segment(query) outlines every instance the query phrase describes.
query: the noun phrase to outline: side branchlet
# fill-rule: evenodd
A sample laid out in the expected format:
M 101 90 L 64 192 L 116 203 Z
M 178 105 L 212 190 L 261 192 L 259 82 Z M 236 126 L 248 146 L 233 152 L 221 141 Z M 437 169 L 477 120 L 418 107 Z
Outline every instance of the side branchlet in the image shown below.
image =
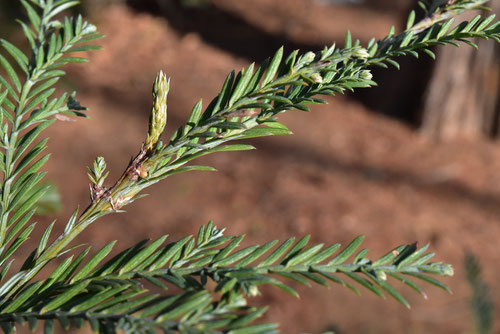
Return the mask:
M 87 174 L 91 182 L 90 187 L 91 195 L 91 199 L 94 203 L 98 198 L 102 197 L 106 190 L 103 184 L 110 171 L 106 171 L 106 165 L 105 161 L 103 157 L 100 156 L 96 158 L 93 164 L 93 168 L 87 167 L 89 172 Z

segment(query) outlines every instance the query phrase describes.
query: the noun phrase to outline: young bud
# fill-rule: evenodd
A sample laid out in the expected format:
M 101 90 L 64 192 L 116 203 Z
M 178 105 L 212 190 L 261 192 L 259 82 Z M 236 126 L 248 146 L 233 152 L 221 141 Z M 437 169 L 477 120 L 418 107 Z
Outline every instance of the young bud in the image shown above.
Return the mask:
M 93 24 L 86 23 L 83 28 L 81 33 L 83 34 L 87 34 L 96 33 L 97 31 L 97 30 L 96 26 L 92 25 Z M 62 27 L 62 24 L 61 25 Z
M 373 75 L 372 75 L 370 70 L 361 70 L 359 74 L 359 78 L 366 80 L 371 80 L 373 77 Z
M 387 279 L 387 276 L 385 272 L 382 270 L 378 270 L 374 273 L 376 273 L 376 277 L 381 280 L 384 281 L 388 280 Z
M 144 150 L 152 150 L 158 141 L 166 125 L 167 119 L 167 97 L 169 90 L 170 79 L 167 79 L 164 73 L 161 70 L 154 83 L 152 95 L 153 95 L 153 106 L 149 121 L 149 127 L 147 137 L 143 145 Z
M 322 77 L 319 73 L 315 72 L 310 75 L 310 79 L 311 79 L 316 83 L 321 83 L 323 82 L 323 78 Z
M 309 51 L 299 58 L 295 65 L 294 66 L 294 70 L 298 70 L 304 67 L 306 67 L 312 63 L 316 57 L 316 54 L 313 52 Z
M 352 54 L 354 58 L 358 58 L 364 60 L 365 60 L 370 57 L 370 55 L 366 48 L 360 48 L 355 50 L 354 50 Z
M 303 55 L 302 61 L 307 65 L 314 61 L 315 57 L 315 53 L 311 51 L 310 51 Z
M 260 296 L 261 294 L 257 286 L 256 285 L 252 285 L 252 287 L 251 285 L 248 291 L 248 295 L 252 297 Z
M 448 276 L 453 276 L 454 274 L 454 270 L 452 266 L 448 264 L 443 264 L 439 266 L 440 272 L 441 275 Z

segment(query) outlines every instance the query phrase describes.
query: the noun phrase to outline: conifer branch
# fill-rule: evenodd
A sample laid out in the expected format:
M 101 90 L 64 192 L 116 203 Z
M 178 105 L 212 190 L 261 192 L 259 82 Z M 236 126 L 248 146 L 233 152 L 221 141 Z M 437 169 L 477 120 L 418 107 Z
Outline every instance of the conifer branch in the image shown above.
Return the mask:
M 215 170 L 208 166 L 186 166 L 191 160 L 214 152 L 246 150 L 253 149 L 252 145 L 225 144 L 230 141 L 266 136 L 289 134 L 288 128 L 276 119 L 277 114 L 294 109 L 309 111 L 309 104 L 326 103 L 317 95 L 332 95 L 357 88 L 364 88 L 376 85 L 369 69 L 373 65 L 385 67 L 389 64 L 399 67 L 394 57 L 410 54 L 418 57 L 417 51 L 423 51 L 432 56 L 429 46 L 440 44 L 455 44 L 460 41 L 472 44 L 466 38 L 479 37 L 500 40 L 500 21 L 493 22 L 493 16 L 484 19 L 477 17 L 469 22 L 463 22 L 449 32 L 452 21 L 443 22 L 449 9 L 457 14 L 484 2 L 462 0 L 434 6 L 435 22 L 423 31 L 415 33 L 410 29 L 394 37 L 393 28 L 386 37 L 377 43 L 372 40 L 365 49 L 347 33 L 344 49 L 337 49 L 333 46 L 316 53 L 308 52 L 300 56 L 296 50 L 283 60 L 283 49 L 278 50 L 272 59 L 266 61 L 254 71 L 254 64 L 236 74 L 232 72 L 227 78 L 220 93 L 202 113 L 202 101 L 195 105 L 186 125 L 179 128 L 172 137 L 168 145 L 158 142 L 152 147 L 146 141 L 137 155 L 131 162 L 119 180 L 111 187 L 98 189 L 99 196 L 92 198 L 92 202 L 80 216 L 77 208 L 68 222 L 64 232 L 46 248 L 36 250 L 37 257 L 25 264 L 24 271 L 10 279 L 17 281 L 3 297 L 9 298 L 18 292 L 20 288 L 35 276 L 44 265 L 67 250 L 67 246 L 82 231 L 99 218 L 110 213 L 119 212 L 121 208 L 135 200 L 143 189 L 171 175 L 192 170 Z M 165 92 L 153 94 L 155 98 L 160 97 L 166 101 L 169 84 L 162 86 Z M 0 295 L 6 292 L 0 289 Z M 154 106 L 162 105 L 155 102 Z
M 21 291 L 17 298 L 2 306 L 0 323 L 28 322 L 34 326 L 38 320 L 59 320 L 65 328 L 72 323 L 82 325 L 85 320 L 95 329 L 101 329 L 112 325 L 114 329 L 151 331 L 155 328 L 178 331 L 182 333 L 202 332 L 208 328 L 225 333 L 235 329 L 245 327 L 262 315 L 265 309 L 248 306 L 247 299 L 259 294 L 258 286 L 268 283 L 298 297 L 298 293 L 283 280 L 311 286 L 311 282 L 326 286 L 328 281 L 345 286 L 360 295 L 357 284 L 381 297 L 386 293 L 409 308 L 409 303 L 392 285 L 389 276 L 402 281 L 411 288 L 426 296 L 416 281 L 432 284 L 448 291 L 448 287 L 431 276 L 451 276 L 453 272 L 451 266 L 437 262 L 429 262 L 435 254 L 427 252 L 428 245 L 418 249 L 415 245 L 404 245 L 396 248 L 374 261 L 367 259 L 367 249 L 359 249 L 364 237 L 358 237 L 341 250 L 341 244 L 334 244 L 326 247 L 322 244 L 308 246 L 309 236 L 300 239 L 290 238 L 277 247 L 277 240 L 261 245 L 237 249 L 244 236 L 227 237 L 211 223 L 201 227 L 196 238 L 190 236 L 173 243 L 165 244 L 166 235 L 150 243 L 142 242 L 127 249 L 105 262 L 115 243 L 111 242 L 87 260 L 89 248 L 83 251 L 74 259 L 70 257 L 56 268 L 48 279 L 28 285 Z M 168 294 L 172 285 L 184 292 L 174 295 Z M 153 295 L 145 286 L 153 286 L 161 293 Z M 274 325 L 268 324 L 262 328 L 275 331 Z M 215 288 L 210 292 L 208 281 L 215 283 Z
M 0 76 L 0 138 L 2 147 L 0 151 L 1 190 L 0 207 L 0 267 L 3 267 L 1 279 L 6 276 L 12 261 L 8 262 L 17 249 L 28 239 L 34 228 L 34 223 L 28 224 L 35 213 L 35 206 L 48 190 L 47 186 L 40 187 L 39 184 L 46 173 L 39 171 L 49 158 L 49 154 L 42 154 L 46 147 L 47 138 L 37 141 L 41 133 L 59 117 L 64 115 L 77 116 L 86 116 L 81 111 L 86 109 L 75 100 L 75 93 L 63 95 L 57 98 L 51 98 L 55 91 L 54 85 L 66 73 L 58 68 L 66 64 L 85 62 L 85 58 L 72 56 L 71 53 L 99 49 L 87 43 L 101 37 L 94 26 L 83 20 L 81 16 L 73 19 L 66 18 L 61 22 L 55 19 L 56 15 L 77 3 L 73 1 L 63 0 L 56 1 L 32 0 L 28 1 L 22 0 L 22 4 L 26 9 L 31 26 L 23 22 L 19 22 L 31 48 L 31 54 L 26 55 L 18 48 L 4 39 L 0 39 L 0 44 L 15 63 L 0 54 L 0 65 L 8 76 Z M 9 284 L 5 284 L 0 288 L 2 297 L 8 298 L 7 290 L 13 287 Z M 45 247 L 52 224 L 39 245 Z M 9 279 L 10 284 L 23 275 L 17 274 Z M 25 267 L 29 267 L 31 259 L 26 260 Z M 19 70 L 23 73 L 24 79 L 18 75 Z
M 256 294 L 260 284 L 271 284 L 295 295 L 295 291 L 281 280 L 285 279 L 309 285 L 311 281 L 324 285 L 329 280 L 359 291 L 346 278 L 379 295 L 385 292 L 406 306 L 408 301 L 386 280 L 391 277 L 401 281 L 425 296 L 416 281 L 428 282 L 444 289 L 448 288 L 430 275 L 447 276 L 453 274 L 450 265 L 429 262 L 434 254 L 426 254 L 427 246 L 419 249 L 414 245 L 402 246 L 373 262 L 367 259 L 365 250 L 358 251 L 352 262 L 346 262 L 359 247 L 363 238 L 357 238 L 341 252 L 336 253 L 340 245 L 307 247 L 308 236 L 299 240 L 289 239 L 258 263 L 277 242 L 236 250 L 243 237 L 225 237 L 210 224 L 202 228 L 196 239 L 189 237 L 164 246 L 165 236 L 149 244 L 138 244 L 100 266 L 115 244 L 109 244 L 85 262 L 89 249 L 65 259 L 46 279 L 35 281 L 35 277 L 47 263 L 73 250 L 71 243 L 78 234 L 102 216 L 115 212 L 140 197 L 141 190 L 171 175 L 192 170 L 213 170 L 213 167 L 189 165 L 192 160 L 211 153 L 254 149 L 249 145 L 228 143 L 232 141 L 265 136 L 290 134 L 288 128 L 277 120 L 278 114 L 294 109 L 309 111 L 309 104 L 326 103 L 318 97 L 376 85 L 369 70 L 371 66 L 399 66 L 394 58 L 403 55 L 418 56 L 419 50 L 435 57 L 429 47 L 435 45 L 464 43 L 477 47 L 470 39 L 476 37 L 500 41 L 500 23 L 492 16 L 484 18 L 480 16 L 452 27 L 454 15 L 482 5 L 485 0 L 421 1 L 427 16 L 415 24 L 415 13 L 410 14 L 406 30 L 396 36 L 393 29 L 380 41 L 371 40 L 365 48 L 347 33 L 344 50 L 331 47 L 301 55 L 296 50 L 284 59 L 283 49 L 256 68 L 254 64 L 228 76 L 219 94 L 204 110 L 201 101 L 195 105 L 186 124 L 178 129 L 166 145 L 159 141 L 167 120 L 166 105 L 170 82 L 161 71 L 153 86 L 153 107 L 146 139 L 119 179 L 108 189 L 104 184 L 107 174 L 105 161 L 100 156 L 89 171 L 91 203 L 84 211 L 76 209 L 68 221 L 63 233 L 50 243 L 53 223 L 45 231 L 38 245 L 17 273 L 7 278 L 13 254 L 29 238 L 35 224 L 28 225 L 35 212 L 35 205 L 47 189 L 36 187 L 44 176 L 40 169 L 49 157 L 42 154 L 48 139 L 36 140 L 59 114 L 84 116 L 73 94 L 51 99 L 55 84 L 64 73 L 59 67 L 70 62 L 84 62 L 84 58 L 69 56 L 68 53 L 98 49 L 85 43 L 101 37 L 94 27 L 80 18 L 56 21 L 55 16 L 78 2 L 69 0 L 22 0 L 31 25 L 19 22 L 31 47 L 31 55 L 26 55 L 8 41 L 0 40 L 2 46 L 15 63 L 0 55 L 0 64 L 7 76 L 0 75 L 0 169 L 2 173 L 0 205 L 0 280 L 6 279 L 0 287 L 0 326 L 9 334 L 17 323 L 45 320 L 46 332 L 51 333 L 56 318 L 64 327 L 69 324 L 80 326 L 85 322 L 104 333 L 117 330 L 152 332 L 154 328 L 180 332 L 275 333 L 275 325 L 250 325 L 264 310 L 243 305 L 244 298 Z M 172 284 L 183 290 L 181 294 L 156 296 L 141 288 L 145 280 L 163 290 Z M 213 292 L 205 286 L 210 279 L 217 284 Z M 24 72 L 25 78 L 18 77 L 17 71 Z

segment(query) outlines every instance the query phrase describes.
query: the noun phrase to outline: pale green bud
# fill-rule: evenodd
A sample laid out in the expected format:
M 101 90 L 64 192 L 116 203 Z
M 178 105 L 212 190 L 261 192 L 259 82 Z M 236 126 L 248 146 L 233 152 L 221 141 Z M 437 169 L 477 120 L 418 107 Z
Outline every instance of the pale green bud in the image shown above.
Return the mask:
M 359 73 L 359 77 L 362 79 L 366 80 L 370 80 L 374 77 L 373 76 L 370 70 L 363 70 Z
M 361 48 L 354 50 L 352 54 L 354 56 L 352 57 L 358 58 L 364 60 L 365 60 L 370 57 L 370 55 L 366 48 Z
M 439 266 L 440 272 L 441 270 L 442 275 L 447 276 L 453 276 L 454 274 L 454 270 L 452 266 L 447 264 L 443 264 Z
M 307 65 L 314 61 L 315 57 L 316 56 L 314 52 L 310 51 L 303 55 L 302 61 Z
M 86 23 L 85 25 L 84 23 L 84 28 L 82 30 L 82 34 L 87 34 L 96 33 L 97 31 L 97 30 L 96 26 L 88 23 Z
M 160 71 L 155 80 L 153 87 L 153 106 L 149 121 L 149 127 L 147 137 L 144 143 L 143 148 L 147 150 L 152 150 L 158 141 L 166 125 L 167 119 L 167 97 L 169 90 L 170 79 L 167 79 L 164 73 Z
M 323 78 L 322 77 L 319 73 L 315 72 L 310 75 L 310 79 L 311 79 L 316 83 L 321 83 L 323 82 Z
M 253 297 L 258 296 L 262 295 L 261 294 L 257 286 L 256 285 L 252 285 L 249 290 L 248 293 L 249 295 Z
M 297 62 L 294 67 L 294 70 L 298 70 L 304 67 L 306 67 L 310 65 L 314 60 L 316 58 L 316 54 L 313 52 L 310 51 L 301 56 Z
M 387 280 L 387 276 L 385 272 L 381 270 L 377 271 L 376 270 L 376 275 L 380 280 L 385 281 Z

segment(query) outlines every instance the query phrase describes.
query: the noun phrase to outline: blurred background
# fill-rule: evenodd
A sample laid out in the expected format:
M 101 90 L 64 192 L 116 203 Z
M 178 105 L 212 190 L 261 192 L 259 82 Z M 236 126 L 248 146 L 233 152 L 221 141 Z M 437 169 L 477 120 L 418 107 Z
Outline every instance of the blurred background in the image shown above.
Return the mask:
M 211 218 L 229 234 L 246 234 L 245 245 L 311 234 L 313 242 L 346 243 L 361 234 L 366 235 L 365 246 L 374 258 L 403 243 L 429 243 L 438 260 L 454 265 L 455 276 L 444 281 L 453 289 L 453 295 L 427 285 L 428 300 L 401 285 L 413 308 L 409 311 L 392 299 L 382 300 L 366 291 L 361 298 L 339 286 L 299 288 L 301 300 L 269 288 L 254 302 L 272 305 L 264 320 L 281 322 L 282 333 L 315 333 L 331 329 L 339 333 L 474 333 L 474 319 L 468 306 L 473 291 L 467 283 L 464 262 L 466 251 L 471 251 L 482 265 L 484 281 L 490 286 L 490 300 L 498 305 L 500 286 L 500 255 L 497 244 L 500 234 L 500 219 L 499 70 L 498 43 L 480 41 L 479 53 L 468 47 L 436 49 L 439 61 L 434 62 L 424 55 L 419 59 L 401 58 L 401 70 L 373 70 L 378 87 L 328 99 L 329 105 L 316 106 L 310 114 L 294 110 L 281 118 L 295 134 L 291 136 L 254 140 L 257 151 L 219 154 L 198 161 L 217 167 L 218 173 L 179 174 L 147 190 L 150 195 L 126 208 L 128 213 L 107 216 L 84 232 L 79 240 L 98 248 L 113 240 L 119 240 L 118 251 L 142 239 L 168 233 L 172 241 L 193 233 Z M 382 38 L 393 24 L 401 31 L 409 11 L 416 6 L 416 0 L 363 0 L 87 0 L 78 9 L 107 36 L 99 42 L 105 49 L 90 54 L 91 63 L 70 67 L 60 89 L 78 91 L 77 99 L 90 108 L 91 119 L 57 123 L 49 129 L 52 157 L 48 165 L 48 179 L 57 184 L 63 206 L 56 214 L 60 231 L 76 206 L 86 207 L 89 197 L 86 169 L 99 154 L 105 157 L 110 171 L 109 181 L 117 178 L 144 141 L 151 104 L 151 84 L 160 68 L 171 76 L 166 139 L 186 118 L 199 97 L 207 103 L 217 94 L 228 72 L 265 59 L 282 45 L 288 50 L 318 50 L 335 42 L 342 47 L 346 29 L 365 44 L 371 37 Z M 12 19 L 23 15 L 16 1 L 0 0 L 0 21 L 2 36 L 21 41 L 22 34 Z M 39 235 L 54 217 L 39 217 Z M 498 13 L 500 0 L 490 3 Z M 500 331 L 498 323 L 491 333 Z

